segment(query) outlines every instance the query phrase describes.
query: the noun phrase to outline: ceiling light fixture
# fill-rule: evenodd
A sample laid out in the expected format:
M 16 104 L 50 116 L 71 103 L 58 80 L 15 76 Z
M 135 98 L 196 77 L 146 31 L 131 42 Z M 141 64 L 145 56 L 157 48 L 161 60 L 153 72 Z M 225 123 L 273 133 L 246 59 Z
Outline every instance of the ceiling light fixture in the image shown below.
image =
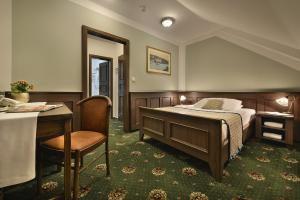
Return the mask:
M 167 28 L 172 26 L 173 23 L 174 25 L 175 19 L 171 17 L 165 17 L 163 18 L 162 18 L 161 22 L 162 26 Z

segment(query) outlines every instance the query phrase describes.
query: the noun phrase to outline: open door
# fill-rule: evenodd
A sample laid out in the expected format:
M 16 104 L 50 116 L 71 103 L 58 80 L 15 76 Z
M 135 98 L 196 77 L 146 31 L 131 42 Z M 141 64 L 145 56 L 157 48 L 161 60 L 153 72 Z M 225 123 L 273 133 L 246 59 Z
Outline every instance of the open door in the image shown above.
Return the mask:
M 113 70 L 112 68 L 113 64 L 113 58 L 90 54 L 89 57 L 89 94 L 90 96 L 103 95 L 109 97 L 113 104 L 113 78 L 112 74 Z M 111 115 L 113 118 L 113 107 L 111 110 Z
M 99 94 L 102 95 L 106 96 L 111 97 L 110 91 L 110 87 L 109 74 L 110 64 L 107 60 L 106 62 L 100 63 L 99 66 Z
M 124 100 L 124 82 L 125 84 L 124 75 L 124 56 L 122 55 L 118 57 L 118 118 L 121 122 L 123 120 L 124 106 L 123 104 Z

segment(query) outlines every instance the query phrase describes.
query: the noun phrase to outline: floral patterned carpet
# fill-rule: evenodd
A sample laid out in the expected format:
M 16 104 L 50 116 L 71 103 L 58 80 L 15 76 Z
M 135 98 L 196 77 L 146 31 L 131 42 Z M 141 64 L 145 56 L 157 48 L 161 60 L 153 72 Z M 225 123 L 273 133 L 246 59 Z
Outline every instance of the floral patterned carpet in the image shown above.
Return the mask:
M 259 143 L 254 140 L 248 141 L 237 158 L 229 162 L 224 171 L 224 178 L 222 182 L 216 182 L 211 176 L 207 164 L 178 151 L 154 140 L 146 137 L 144 142 L 139 142 L 137 132 L 127 134 L 123 133 L 121 122 L 112 119 L 110 131 L 110 143 L 111 177 L 106 177 L 106 167 L 104 158 L 82 173 L 80 179 L 81 187 L 81 199 L 94 200 L 99 199 L 120 200 L 124 199 L 133 200 L 142 200 L 149 199 L 154 200 L 167 199 L 171 200 L 182 199 L 204 200 L 208 199 L 225 200 L 231 200 L 246 199 L 259 200 L 300 199 L 300 147 L 298 143 L 294 149 L 290 150 L 282 146 L 263 142 Z M 54 195 L 61 194 L 63 190 L 63 172 L 46 177 L 43 185 L 44 193 L 37 199 L 51 199 Z M 11 200 L 24 199 L 34 199 L 35 184 L 32 182 L 11 189 L 5 192 L 5 199 Z M 89 154 L 85 158 L 87 162 L 93 159 L 99 153 L 104 152 L 101 146 L 98 150 Z

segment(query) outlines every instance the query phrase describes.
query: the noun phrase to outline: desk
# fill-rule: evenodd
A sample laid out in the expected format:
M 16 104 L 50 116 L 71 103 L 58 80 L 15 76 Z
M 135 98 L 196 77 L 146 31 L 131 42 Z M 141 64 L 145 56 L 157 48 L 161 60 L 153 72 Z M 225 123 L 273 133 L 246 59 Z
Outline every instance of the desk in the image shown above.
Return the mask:
M 70 137 L 72 122 L 72 117 L 73 113 L 70 111 L 66 105 L 61 106 L 63 107 L 58 108 L 48 111 L 39 113 L 37 123 L 37 140 L 40 140 L 52 137 L 56 135 L 64 134 L 64 145 L 65 149 L 64 162 L 64 200 L 71 200 L 71 165 L 71 135 Z

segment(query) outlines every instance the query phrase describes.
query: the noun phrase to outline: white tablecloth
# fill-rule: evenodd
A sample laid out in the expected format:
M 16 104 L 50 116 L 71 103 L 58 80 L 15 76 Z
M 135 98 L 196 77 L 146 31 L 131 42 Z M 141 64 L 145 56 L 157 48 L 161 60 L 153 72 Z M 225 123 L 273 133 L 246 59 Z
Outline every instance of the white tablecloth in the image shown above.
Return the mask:
M 25 182 L 31 180 L 35 177 L 35 160 L 36 140 L 36 136 L 37 120 L 38 112 L 34 112 L 30 113 L 0 113 L 0 188 L 8 186 Z

